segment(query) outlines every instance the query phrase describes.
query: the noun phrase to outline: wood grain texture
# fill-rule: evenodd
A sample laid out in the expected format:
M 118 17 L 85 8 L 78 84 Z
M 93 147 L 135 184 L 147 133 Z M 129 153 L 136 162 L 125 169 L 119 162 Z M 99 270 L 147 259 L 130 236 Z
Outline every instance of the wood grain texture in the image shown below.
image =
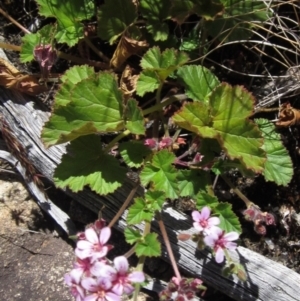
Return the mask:
M 299 291 L 300 275 L 285 267 L 243 247 L 238 247 L 237 253 L 231 253 L 232 257 L 241 261 L 246 269 L 248 279 L 244 284 L 233 278 L 229 279 L 222 277 L 220 265 L 216 264 L 208 252 L 196 251 L 195 244 L 190 241 L 182 242 L 177 240 L 177 233 L 191 231 L 191 218 L 180 213 L 169 207 L 165 207 L 163 215 L 166 226 L 180 269 L 202 279 L 208 284 L 237 300 L 250 301 L 258 300 L 265 301 L 300 301 Z M 28 153 L 28 157 L 40 173 L 53 182 L 53 173 L 55 168 L 60 161 L 62 155 L 65 151 L 65 145 L 56 146 L 46 149 L 40 139 L 40 133 L 44 122 L 48 119 L 49 113 L 43 109 L 29 97 L 5 89 L 0 86 L 0 112 L 15 134 L 20 143 L 25 147 Z M 109 221 L 118 210 L 134 185 L 128 178 L 122 188 L 117 190 L 114 194 L 103 197 L 97 195 L 88 189 L 76 194 L 68 190 L 64 191 L 80 203 L 96 213 L 105 205 L 104 216 Z M 124 231 L 126 212 L 116 226 L 117 230 Z M 159 233 L 157 223 L 153 222 L 153 230 Z M 163 249 L 163 258 L 168 262 L 168 256 Z M 140 188 L 137 194 L 142 194 L 144 189 Z

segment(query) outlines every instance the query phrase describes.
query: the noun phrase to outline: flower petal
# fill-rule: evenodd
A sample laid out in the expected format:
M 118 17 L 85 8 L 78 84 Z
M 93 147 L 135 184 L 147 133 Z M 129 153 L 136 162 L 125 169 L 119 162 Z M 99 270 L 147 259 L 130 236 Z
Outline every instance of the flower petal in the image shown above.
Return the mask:
M 98 294 L 94 294 L 86 296 L 83 300 L 86 301 L 97 301 L 98 297 Z
M 200 232 L 201 232 L 205 229 L 198 223 L 200 222 L 194 222 L 193 224 L 194 228 Z
M 128 262 L 126 257 L 122 256 L 119 256 L 114 259 L 114 263 L 115 267 L 120 274 L 123 275 L 127 273 L 129 266 Z
M 225 247 L 230 250 L 235 250 L 237 248 L 237 244 L 233 242 L 227 242 L 226 244 L 225 242 Z
M 98 285 L 95 279 L 90 277 L 86 277 L 88 278 L 84 278 L 81 282 L 82 287 L 91 292 L 97 292 L 98 290 Z
M 201 215 L 199 211 L 193 211 L 192 213 L 192 217 L 195 222 L 197 222 L 201 221 Z
M 131 281 L 129 282 L 137 283 L 144 282 L 145 280 L 145 276 L 143 272 L 138 271 L 134 271 L 130 273 L 127 278 L 129 278 L 127 279 Z
M 127 283 L 125 284 L 124 285 L 124 293 L 127 295 L 129 295 L 133 293 L 134 289 L 134 288 L 131 284 Z
M 224 235 L 224 239 L 227 241 L 233 241 L 238 239 L 239 238 L 239 234 L 236 232 L 230 232 Z
M 207 220 L 210 216 L 211 211 L 209 207 L 206 206 L 202 208 L 201 213 L 201 219 L 203 220 Z
M 101 271 L 102 269 L 105 265 L 105 263 L 101 262 L 97 261 L 99 262 L 95 262 L 91 267 L 90 270 L 91 274 L 97 277 L 99 277 L 101 275 Z
M 107 292 L 105 297 L 107 301 L 121 301 L 121 296 L 119 296 L 113 293 L 109 292 Z
M 91 249 L 93 246 L 94 245 L 90 242 L 86 240 L 81 240 L 79 241 L 78 241 L 76 246 L 77 248 L 82 250 L 83 249 Z
M 95 244 L 99 242 L 98 236 L 94 229 L 93 228 L 89 228 L 85 230 L 85 232 L 86 240 L 92 243 L 93 244 Z
M 123 294 L 124 288 L 124 287 L 121 283 L 117 282 L 113 287 L 111 290 L 116 294 L 120 296 Z
M 97 278 L 97 280 L 98 286 L 102 287 L 100 288 L 106 291 L 110 289 L 112 286 L 112 284 L 110 280 L 111 279 L 101 277 Z
M 216 252 L 215 255 L 215 259 L 217 263 L 222 263 L 224 260 L 224 253 L 223 249 L 219 247 Z
M 204 238 L 204 243 L 208 246 L 212 248 L 213 248 L 217 239 L 218 238 L 211 233 L 205 237 Z
M 101 230 L 99 238 L 101 244 L 104 245 L 109 239 L 111 235 L 111 229 L 109 227 L 105 227 Z
M 220 219 L 217 217 L 212 217 L 208 219 L 208 225 L 210 226 L 214 226 L 220 224 Z
M 75 250 L 75 254 L 78 258 L 83 259 L 90 257 L 92 254 L 92 250 L 90 249 L 80 249 L 76 248 Z

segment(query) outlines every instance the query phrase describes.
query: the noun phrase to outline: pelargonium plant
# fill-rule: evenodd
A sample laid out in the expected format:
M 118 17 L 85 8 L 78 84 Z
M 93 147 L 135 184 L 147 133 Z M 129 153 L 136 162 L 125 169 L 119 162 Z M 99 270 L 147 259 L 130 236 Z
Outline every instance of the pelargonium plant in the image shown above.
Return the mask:
M 195 234 L 179 234 L 180 239 L 192 238 L 200 249 L 210 248 L 217 263 L 226 262 L 223 272 L 227 275 L 237 274 L 240 279 L 246 280 L 242 267 L 231 260 L 230 254 L 236 247 L 236 241 L 242 231 L 239 220 L 229 203 L 218 200 L 214 192 L 219 175 L 246 204 L 245 217 L 254 223 L 256 231 L 265 234 L 266 226 L 274 224 L 275 220 L 272 215 L 262 212 L 237 189 L 225 175 L 230 171 L 238 172 L 245 177 L 254 177 L 259 174 L 279 185 L 287 185 L 292 178 L 293 170 L 291 159 L 272 123 L 265 119 L 253 119 L 256 98 L 244 87 L 221 82 L 212 69 L 205 68 L 204 60 L 214 48 L 215 41 L 238 41 L 247 39 L 254 32 L 252 25 L 266 21 L 273 12 L 262 0 L 250 7 L 236 4 L 233 9 L 229 1 L 214 2 L 207 11 L 196 1 L 188 1 L 189 5 L 181 5 L 186 1 L 161 0 L 57 1 L 37 0 L 39 13 L 51 22 L 34 34 L 28 33 L 24 36 L 20 57 L 23 63 L 36 59 L 39 63 L 44 81 L 51 79 L 51 69 L 58 59 L 65 59 L 72 62 L 72 67 L 59 76 L 59 84 L 48 121 L 43 126 L 41 138 L 46 147 L 67 143 L 66 151 L 52 177 L 57 187 L 78 192 L 88 186 L 95 194 L 108 195 L 126 186 L 128 171 L 135 175 L 136 181 L 132 190 L 116 215 L 106 227 L 101 219 L 79 235 L 75 251 L 76 259 L 74 267 L 65 279 L 76 299 L 88 301 L 120 300 L 123 294 L 130 294 L 145 278 L 141 271 L 146 257 L 161 256 L 161 244 L 157 234 L 151 230 L 151 222 L 156 219 L 174 270 L 174 276 L 167 290 L 161 296 L 166 300 L 176 292 L 175 300 L 187 300 L 203 288 L 200 279 L 186 279 L 181 276 L 168 239 L 162 215 L 166 202 L 190 197 L 196 207 L 192 215 Z M 108 242 L 113 224 L 123 215 L 127 208 L 125 238 L 133 247 L 124 256 L 116 257 L 111 264 L 106 257 L 112 247 Z M 126 256 L 133 253 L 139 258 L 138 271 L 130 272 Z M 135 228 L 142 222 L 144 226 L 143 234 Z M 140 186 L 144 189 L 142 193 L 136 193 Z M 201 59 L 194 58 L 197 53 L 201 53 Z M 190 19 L 195 20 L 196 24 L 189 24 Z M 81 53 L 80 57 L 69 53 Z

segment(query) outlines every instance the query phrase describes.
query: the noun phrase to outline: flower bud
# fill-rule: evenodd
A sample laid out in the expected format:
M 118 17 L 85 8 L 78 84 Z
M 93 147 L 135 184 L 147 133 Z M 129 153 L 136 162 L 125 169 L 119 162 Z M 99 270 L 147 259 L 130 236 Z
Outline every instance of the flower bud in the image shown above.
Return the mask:
M 42 77 L 47 78 L 52 67 L 55 63 L 57 59 L 57 54 L 56 50 L 52 48 L 53 47 L 49 44 L 47 45 L 40 45 L 35 47 L 33 53 L 35 59 L 39 64 L 41 69 Z

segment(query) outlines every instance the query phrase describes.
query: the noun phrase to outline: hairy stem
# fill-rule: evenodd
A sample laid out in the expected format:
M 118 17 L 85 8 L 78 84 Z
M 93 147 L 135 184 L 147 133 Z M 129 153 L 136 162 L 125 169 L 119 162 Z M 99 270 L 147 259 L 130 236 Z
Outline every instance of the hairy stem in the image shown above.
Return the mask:
M 21 29 L 24 33 L 28 34 L 32 33 L 24 27 L 18 22 L 7 13 L 3 10 L 0 7 L 0 13 L 14 24 Z
M 110 222 L 108 226 L 111 227 L 115 224 L 115 223 L 120 217 L 123 213 L 133 198 L 139 186 L 139 182 L 137 182 L 134 187 L 131 191 L 123 204 L 112 220 Z
M 125 130 L 125 131 L 121 133 L 110 142 L 108 144 L 104 149 L 104 152 L 107 153 L 108 153 L 113 146 L 119 141 L 123 138 L 129 135 L 130 133 L 130 131 L 129 130 Z
M 109 63 L 110 61 L 110 59 L 104 55 L 101 51 L 97 49 L 93 43 L 91 42 L 89 38 L 85 36 L 84 39 L 84 40 L 89 47 L 90 47 L 92 51 L 100 57 L 104 62 Z
M 159 103 L 151 107 L 144 110 L 143 111 L 143 116 L 145 116 L 156 111 L 158 111 L 162 109 L 166 106 L 171 104 L 176 101 L 181 101 L 186 99 L 188 97 L 184 94 L 179 94 L 177 95 L 173 95 L 169 97 L 163 99 L 162 102 Z
M 157 212 L 157 219 L 163 238 L 172 266 L 174 271 L 175 276 L 179 279 L 177 280 L 181 280 L 181 276 L 175 259 L 169 239 L 167 234 L 166 229 L 162 220 L 162 218 L 160 212 Z
M 235 193 L 236 194 L 243 200 L 247 208 L 248 208 L 253 205 L 254 205 L 253 202 L 250 201 L 239 189 L 235 187 L 233 183 L 224 175 L 221 175 L 221 176 L 223 179 Z

